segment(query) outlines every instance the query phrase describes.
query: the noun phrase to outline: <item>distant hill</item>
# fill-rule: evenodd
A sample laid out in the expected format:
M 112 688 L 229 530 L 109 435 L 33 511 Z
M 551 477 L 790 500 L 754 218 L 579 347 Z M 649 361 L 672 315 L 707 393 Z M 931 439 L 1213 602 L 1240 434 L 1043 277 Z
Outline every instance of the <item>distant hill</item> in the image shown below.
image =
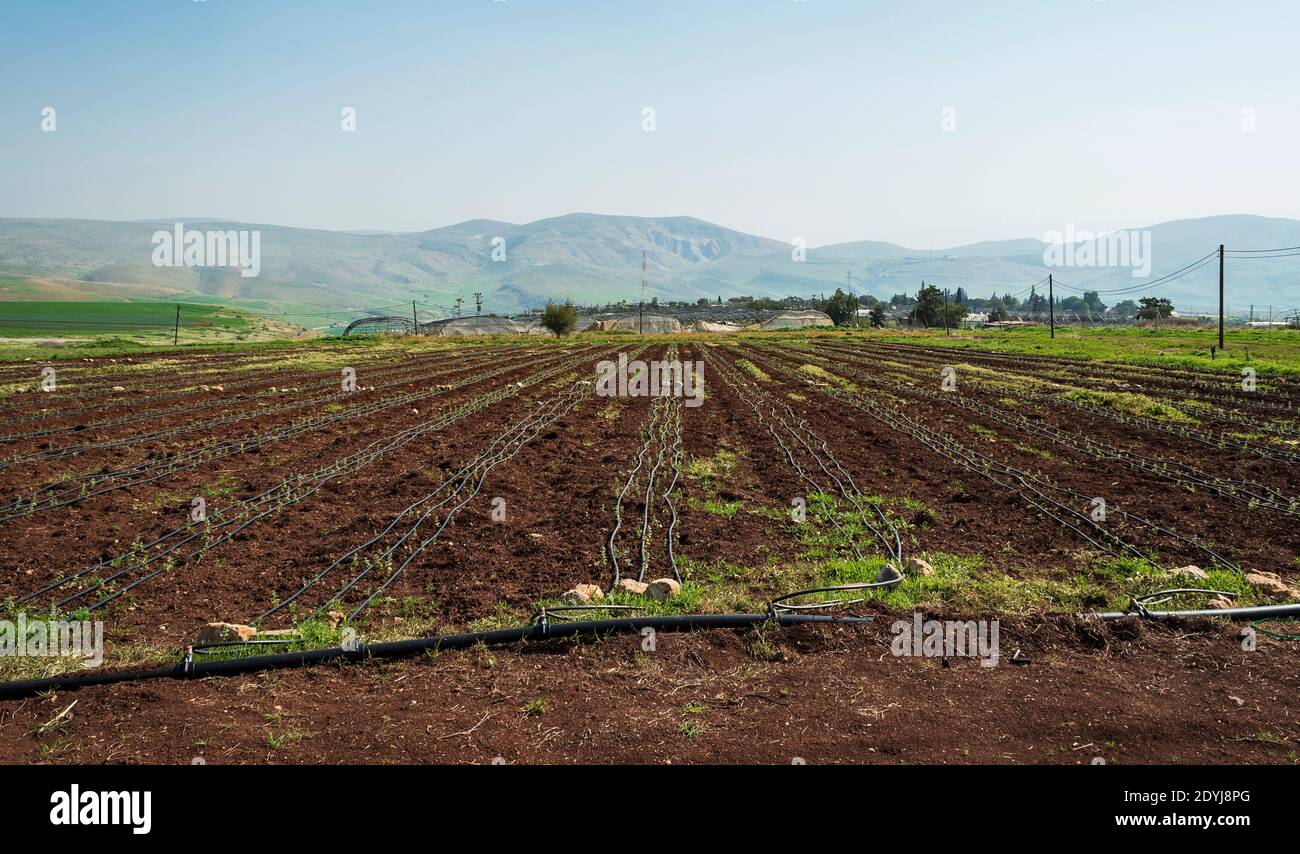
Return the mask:
M 923 281 L 978 296 L 1017 291 L 1046 276 L 1042 242 L 1031 238 L 988 242 L 936 250 L 917 250 L 889 243 L 863 241 L 808 248 L 804 260 L 792 258 L 792 246 L 689 217 L 652 218 L 578 213 L 521 224 L 480 219 L 415 233 L 338 232 L 209 220 L 184 220 L 186 228 L 261 230 L 261 273 L 255 278 L 240 277 L 238 270 L 153 266 L 151 235 L 174 227 L 172 220 L 142 222 L 0 219 L 0 299 L 180 299 L 233 303 L 259 308 L 288 307 L 286 313 L 341 312 L 417 302 L 443 312 L 459 296 L 472 306 L 474 292 L 484 293 L 484 310 L 505 313 L 536 307 L 553 297 L 588 303 L 639 299 L 643 251 L 649 295 L 661 300 L 827 293 L 845 285 L 851 270 L 853 290 L 883 296 L 916 290 Z M 1146 280 L 1133 278 L 1128 269 L 1080 267 L 1055 269 L 1066 296 L 1077 289 L 1113 290 L 1135 286 L 1185 266 L 1224 243 L 1238 249 L 1300 246 L 1300 221 L 1233 214 L 1147 226 L 1152 236 L 1152 275 Z M 1230 309 L 1300 304 L 1300 257 L 1228 262 Z M 1155 290 L 1181 307 L 1210 307 L 1217 299 L 1217 265 L 1213 264 Z

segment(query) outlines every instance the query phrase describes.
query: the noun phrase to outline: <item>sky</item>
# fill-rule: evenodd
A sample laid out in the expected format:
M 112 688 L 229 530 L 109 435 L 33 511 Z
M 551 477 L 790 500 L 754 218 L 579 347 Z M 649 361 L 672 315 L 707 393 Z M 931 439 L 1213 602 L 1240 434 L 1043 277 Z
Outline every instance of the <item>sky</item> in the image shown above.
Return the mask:
M 213 218 L 335 230 L 417 231 L 477 218 L 522 222 L 574 212 L 697 217 L 739 230 L 811 246 L 858 240 L 884 240 L 922 249 L 1075 230 L 1133 229 L 1168 220 L 1231 213 L 1300 218 L 1300 60 L 1300 4 L 1292 0 L 984 0 L 890 0 L 366 0 L 115 0 L 0 0 L 0 216 L 123 219 Z M 355 110 L 355 131 L 344 130 L 343 110 Z M 42 129 L 46 107 L 53 108 L 54 131 Z

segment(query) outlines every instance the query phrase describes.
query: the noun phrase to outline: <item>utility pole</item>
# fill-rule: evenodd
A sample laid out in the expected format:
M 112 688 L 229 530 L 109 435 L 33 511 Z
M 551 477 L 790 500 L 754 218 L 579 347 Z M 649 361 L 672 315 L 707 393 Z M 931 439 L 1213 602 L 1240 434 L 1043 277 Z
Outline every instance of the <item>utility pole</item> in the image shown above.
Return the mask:
M 950 336 L 948 314 L 948 289 L 944 288 L 944 310 L 943 314 L 944 322 L 945 334 Z
M 474 296 L 476 304 L 476 317 L 481 316 L 482 300 L 482 296 L 483 296 L 481 292 L 475 292 Z
M 846 274 L 848 291 L 852 294 L 852 272 L 850 269 Z
M 1054 283 L 1053 274 L 1049 273 L 1049 315 L 1050 337 L 1054 339 Z
M 174 346 L 178 346 L 178 338 L 181 307 L 178 303 L 176 307 L 176 314 L 174 332 Z
M 1218 345 L 1220 350 L 1225 349 L 1224 336 L 1224 245 L 1220 243 L 1219 250 L 1219 326 Z
M 464 299 L 458 296 L 455 300 L 455 314 L 456 318 L 460 318 L 462 311 L 461 307 Z
M 647 262 L 647 253 L 643 249 L 643 260 L 641 286 L 641 297 L 639 311 L 639 334 L 644 335 L 644 318 L 645 296 L 647 284 L 646 282 Z
M 416 310 L 416 303 L 413 299 L 412 304 L 412 311 L 413 329 L 412 327 L 413 334 L 418 334 L 418 320 Z

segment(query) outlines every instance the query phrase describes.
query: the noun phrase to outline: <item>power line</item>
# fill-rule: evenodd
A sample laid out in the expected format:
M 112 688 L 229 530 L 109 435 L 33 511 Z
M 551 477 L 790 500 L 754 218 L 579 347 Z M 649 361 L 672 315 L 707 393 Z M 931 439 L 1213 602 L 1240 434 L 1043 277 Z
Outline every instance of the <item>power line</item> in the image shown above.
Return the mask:
M 1100 295 L 1130 294 L 1156 287 L 1175 280 L 1196 271 L 1213 259 L 1217 258 L 1220 253 L 1216 250 L 1195 261 L 1185 267 L 1152 281 L 1136 285 L 1113 289 L 1083 289 L 1076 286 L 1065 286 L 1080 293 L 1090 290 L 1094 291 Z M 1064 284 L 1058 279 L 1056 284 Z
M 1228 254 L 1240 254 L 1263 253 L 1300 251 L 1300 246 L 1294 246 L 1292 247 L 1284 247 L 1271 249 L 1227 250 Z
M 1226 250 L 1226 254 L 1231 256 L 1240 260 L 1251 260 L 1275 258 L 1293 257 L 1300 256 L 1300 252 L 1284 252 L 1280 251 L 1276 254 L 1265 254 L 1267 255 L 1256 254 L 1236 255 L 1233 250 Z

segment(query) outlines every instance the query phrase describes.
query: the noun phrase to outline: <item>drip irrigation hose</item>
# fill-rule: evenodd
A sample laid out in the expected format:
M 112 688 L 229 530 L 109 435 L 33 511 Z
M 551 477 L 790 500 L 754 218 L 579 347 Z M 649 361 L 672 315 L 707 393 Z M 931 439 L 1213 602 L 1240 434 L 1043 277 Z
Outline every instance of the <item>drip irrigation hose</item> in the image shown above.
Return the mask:
M 360 661 L 371 658 L 394 658 L 432 650 L 462 649 L 480 644 L 494 645 L 623 633 L 637 633 L 646 628 L 668 632 L 748 628 L 771 622 L 781 625 L 823 624 L 858 624 L 874 622 L 874 617 L 787 613 L 779 601 L 796 595 L 818 591 L 801 591 L 774 599 L 766 613 L 748 614 L 650 616 L 553 623 L 544 619 L 522 627 L 372 644 L 360 644 L 353 648 L 340 647 L 195 663 L 192 649 L 176 664 L 144 670 L 105 672 L 4 682 L 0 684 L 0 700 L 25 697 L 44 692 L 163 678 L 196 678 L 227 675 L 340 661 Z M 1185 617 L 1219 617 L 1265 621 L 1300 618 L 1300 602 L 1286 604 L 1226 609 L 1160 612 L 1103 612 L 1092 615 L 1101 620 L 1116 620 L 1138 616 L 1149 619 L 1173 619 Z
M 289 645 L 304 642 L 302 637 L 285 637 L 283 638 L 274 638 L 225 641 L 211 642 L 194 646 L 189 648 L 190 654 L 209 654 L 213 651 L 223 648 L 247 646 L 258 646 Z
M 1178 611 L 1146 611 L 1100 612 L 1092 615 L 1103 620 L 1117 620 L 1137 616 L 1150 619 L 1174 619 L 1188 617 L 1223 617 L 1231 619 L 1274 619 L 1284 617 L 1300 617 L 1300 602 L 1284 604 L 1216 609 L 1182 610 Z
M 1185 594 L 1199 594 L 1212 595 L 1235 599 L 1236 594 L 1232 592 L 1202 588 L 1178 588 L 1157 591 L 1132 598 L 1129 611 L 1144 615 L 1149 613 L 1149 605 L 1161 604 L 1172 600 L 1175 596 Z
M 1251 626 L 1259 633 L 1278 640 L 1291 641 L 1300 641 L 1300 634 L 1287 634 L 1262 628 L 1262 624 L 1284 622 L 1291 623 L 1300 622 L 1300 619 L 1294 618 L 1272 618 L 1252 621 Z
M 283 479 L 280 484 L 252 498 L 239 501 L 229 509 L 239 511 L 231 518 L 214 523 L 206 532 L 236 524 L 235 528 L 187 555 L 182 555 L 182 560 L 192 560 L 228 541 L 241 531 L 260 520 L 308 497 L 332 479 L 354 473 L 426 433 L 443 429 L 515 393 L 518 386 L 510 385 L 476 396 L 442 411 L 435 418 L 373 442 L 362 449 L 312 472 Z M 59 607 L 101 588 L 127 573 L 145 570 L 149 565 L 202 536 L 198 533 L 190 533 L 163 550 L 137 563 L 128 560 L 134 552 L 127 552 L 64 577 L 18 599 L 17 603 L 23 603 L 89 574 L 124 562 L 125 566 L 107 577 L 58 601 Z M 142 547 L 143 553 L 170 539 L 204 527 L 190 523 L 167 533 Z M 141 583 L 159 574 L 160 570 L 155 570 L 90 606 L 92 610 L 101 607 Z M 528 385 L 564 370 L 565 362 L 524 380 Z
M 196 663 L 190 654 L 176 664 L 143 670 L 109 672 L 13 681 L 0 683 L 0 699 L 20 698 L 42 692 L 67 690 L 81 687 L 166 678 L 182 679 L 229 675 L 338 661 L 361 661 L 373 658 L 394 658 L 434 650 L 464 649 L 478 644 L 497 645 L 623 633 L 637 633 L 646 628 L 667 632 L 691 631 L 702 629 L 743 629 L 774 622 L 780 625 L 818 624 L 860 624 L 874 621 L 872 617 L 837 617 L 826 615 L 768 613 L 750 614 L 645 616 L 602 620 L 536 624 L 513 628 L 371 644 L 359 644 L 352 649 L 338 647 Z
M 881 588 L 900 584 L 905 579 L 895 571 L 895 577 L 885 580 L 806 589 L 784 594 L 771 600 L 770 607 L 774 613 L 798 610 L 809 610 L 836 607 L 842 607 L 863 602 L 863 598 L 848 600 L 834 600 L 823 602 L 800 604 L 785 604 L 788 600 L 817 593 L 840 592 Z
M 601 604 L 582 604 L 576 605 L 543 607 L 538 609 L 529 621 L 530 624 L 539 624 L 544 625 L 553 620 L 566 622 L 575 619 L 568 614 L 584 611 L 604 611 L 608 612 L 623 611 L 646 611 L 646 607 L 633 605 Z

